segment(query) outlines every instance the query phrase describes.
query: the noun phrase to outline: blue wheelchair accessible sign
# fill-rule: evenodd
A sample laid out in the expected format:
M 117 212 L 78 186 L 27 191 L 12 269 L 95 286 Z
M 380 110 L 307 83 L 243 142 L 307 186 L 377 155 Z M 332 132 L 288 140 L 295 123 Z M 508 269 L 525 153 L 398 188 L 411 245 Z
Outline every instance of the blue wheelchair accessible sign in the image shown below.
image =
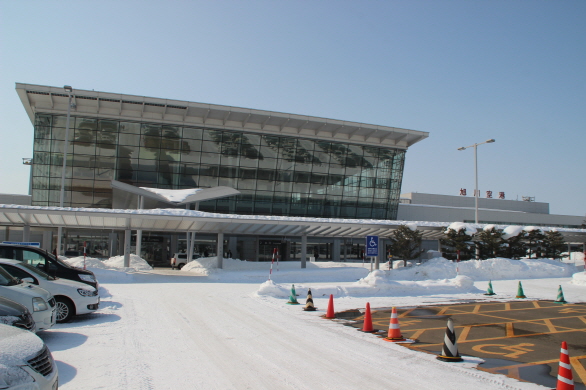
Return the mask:
M 366 236 L 366 256 L 378 256 L 379 238 L 378 236 Z

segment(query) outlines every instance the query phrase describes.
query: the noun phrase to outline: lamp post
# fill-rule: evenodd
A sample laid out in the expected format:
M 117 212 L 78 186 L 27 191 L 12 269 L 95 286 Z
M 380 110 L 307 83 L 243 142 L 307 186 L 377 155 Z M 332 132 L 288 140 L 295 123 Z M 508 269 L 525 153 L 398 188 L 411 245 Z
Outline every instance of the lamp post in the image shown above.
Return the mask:
M 478 212 L 478 196 L 479 198 L 478 183 L 477 150 L 477 146 L 480 145 L 490 143 L 494 143 L 496 139 L 490 139 L 488 140 L 480 143 L 476 143 L 472 145 L 458 148 L 458 150 L 464 150 L 471 147 L 474 147 L 475 169 L 475 223 L 477 224 L 479 223 Z
M 64 206 L 65 176 L 66 178 L 66 163 L 68 151 L 69 134 L 70 124 L 70 116 L 71 112 L 72 100 L 72 87 L 67 85 L 63 88 L 68 94 L 68 102 L 66 123 L 65 140 L 64 145 L 63 160 L 61 180 L 60 197 L 59 207 L 63 208 Z M 59 225 L 58 229 L 57 246 L 57 253 L 61 253 L 61 249 L 62 233 L 63 227 Z

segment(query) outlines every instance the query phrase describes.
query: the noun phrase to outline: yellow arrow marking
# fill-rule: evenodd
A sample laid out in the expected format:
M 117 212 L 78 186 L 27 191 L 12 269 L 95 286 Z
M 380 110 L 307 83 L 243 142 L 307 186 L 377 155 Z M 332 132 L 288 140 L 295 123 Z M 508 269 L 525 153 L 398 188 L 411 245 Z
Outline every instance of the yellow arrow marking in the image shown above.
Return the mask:
M 574 308 L 565 308 L 560 310 L 559 309 L 559 313 L 567 314 L 570 313 L 586 313 L 586 310 L 582 309 Z
M 507 357 L 514 358 L 518 358 L 519 356 L 528 352 L 532 352 L 533 350 L 525 347 L 534 346 L 534 344 L 526 343 L 519 343 L 521 344 L 508 346 L 504 344 L 489 344 L 477 345 L 471 348 L 477 352 L 489 354 L 501 355 Z M 498 352 L 488 351 L 484 349 L 488 347 L 495 347 L 500 349 L 502 351 Z

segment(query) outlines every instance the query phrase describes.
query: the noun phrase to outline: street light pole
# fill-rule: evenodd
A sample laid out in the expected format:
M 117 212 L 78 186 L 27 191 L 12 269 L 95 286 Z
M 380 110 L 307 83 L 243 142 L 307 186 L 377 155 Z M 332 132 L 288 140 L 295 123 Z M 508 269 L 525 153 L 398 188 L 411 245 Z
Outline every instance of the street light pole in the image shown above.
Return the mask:
M 65 137 L 63 157 L 62 172 L 61 180 L 60 197 L 59 207 L 63 208 L 64 206 L 65 179 L 66 175 L 66 163 L 68 151 L 69 134 L 70 124 L 71 105 L 72 97 L 72 87 L 67 85 L 63 87 L 69 96 L 68 101 Z M 63 226 L 58 226 L 57 248 L 56 248 L 58 255 L 59 253 L 63 254 L 61 247 L 62 236 Z
M 478 175 L 477 152 L 477 146 L 480 145 L 490 143 L 494 143 L 496 139 L 490 139 L 488 140 L 480 143 L 476 143 L 472 145 L 465 147 L 461 147 L 457 149 L 460 150 L 464 150 L 471 147 L 474 147 L 475 170 L 475 223 L 477 224 L 479 223 L 478 210 L 478 200 L 479 196 L 478 183 Z

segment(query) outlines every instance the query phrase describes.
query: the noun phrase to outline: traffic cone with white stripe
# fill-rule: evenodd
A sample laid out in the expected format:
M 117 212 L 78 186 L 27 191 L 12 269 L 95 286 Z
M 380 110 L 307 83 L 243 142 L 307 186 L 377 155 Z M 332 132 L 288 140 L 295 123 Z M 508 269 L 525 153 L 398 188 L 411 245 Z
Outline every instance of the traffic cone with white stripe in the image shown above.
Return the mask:
M 518 291 L 516 297 L 517 298 L 526 298 L 526 296 L 524 294 L 523 288 L 520 280 L 518 283 Z
M 449 317 L 444 340 L 444 342 L 441 355 L 435 357 L 439 360 L 447 362 L 458 362 L 463 361 L 458 352 L 456 340 L 456 335 L 454 329 L 453 320 Z
M 496 295 L 493 290 L 492 284 L 491 281 L 489 281 L 488 286 L 487 293 L 483 294 L 485 295 L 492 296 L 492 295 Z
M 370 304 L 366 302 L 366 310 L 365 314 L 363 327 L 361 331 L 363 332 L 372 333 L 376 332 L 373 327 L 372 319 L 371 315 Z
M 332 319 L 336 318 L 334 308 L 333 294 L 330 294 L 328 306 L 327 311 L 325 317 L 327 319 Z
M 562 342 L 560 357 L 559 367 L 558 372 L 558 378 L 557 385 L 555 390 L 574 390 L 574 386 L 572 370 L 571 366 L 566 342 Z
M 316 311 L 316 307 L 314 305 L 312 297 L 311 289 L 308 289 L 308 291 L 306 303 L 305 307 L 302 309 L 305 311 Z
M 390 320 L 388 335 L 384 340 L 386 341 L 393 342 L 406 341 L 406 339 L 402 336 L 399 325 L 397 312 L 395 306 L 392 309 Z
M 299 303 L 296 298 L 296 293 L 294 284 L 293 284 L 291 289 L 291 293 L 288 301 L 287 304 L 291 304 L 295 305 L 299 304 Z
M 567 302 L 564 297 L 563 292 L 561 285 L 560 284 L 558 290 L 557 299 L 553 302 L 555 303 L 566 304 Z

